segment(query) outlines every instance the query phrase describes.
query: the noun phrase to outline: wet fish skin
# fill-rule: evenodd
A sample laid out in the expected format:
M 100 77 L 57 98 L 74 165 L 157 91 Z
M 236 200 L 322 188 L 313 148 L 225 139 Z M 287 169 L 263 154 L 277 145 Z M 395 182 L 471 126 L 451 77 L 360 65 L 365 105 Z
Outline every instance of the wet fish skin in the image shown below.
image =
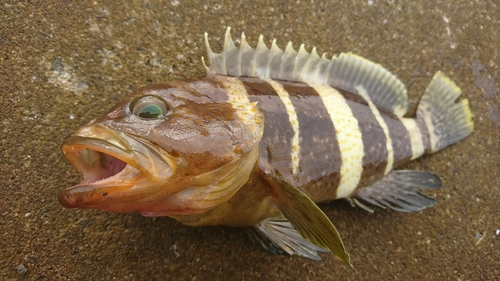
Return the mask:
M 439 178 L 429 172 L 393 170 L 398 166 L 428 153 L 433 153 L 461 140 L 473 131 L 473 116 L 465 99 L 456 103 L 461 89 L 441 72 L 437 72 L 423 95 L 415 118 L 404 117 L 409 106 L 405 87 L 396 77 L 379 65 L 349 53 L 328 59 L 319 56 L 314 48 L 309 54 L 302 45 L 297 53 L 290 44 L 281 52 L 274 40 L 270 50 L 266 47 L 261 36 L 255 49 L 251 48 L 243 35 L 239 49 L 233 44 L 228 28 L 222 53 L 213 53 L 206 39 L 209 66 L 205 77 L 184 79 L 140 88 L 126 97 L 107 113 L 93 120 L 66 140 L 62 147 L 63 154 L 84 177 L 80 184 L 60 191 L 59 200 L 64 207 L 92 208 L 117 212 L 139 211 L 146 216 L 168 216 L 188 225 L 206 225 L 253 226 L 257 232 L 255 236 L 265 248 L 315 259 L 321 259 L 317 253 L 327 249 L 346 262 L 350 260 L 337 230 L 315 203 L 344 198 L 369 211 L 373 211 L 370 205 L 406 212 L 418 211 L 434 204 L 435 200 L 420 193 L 420 189 L 436 189 L 442 187 Z

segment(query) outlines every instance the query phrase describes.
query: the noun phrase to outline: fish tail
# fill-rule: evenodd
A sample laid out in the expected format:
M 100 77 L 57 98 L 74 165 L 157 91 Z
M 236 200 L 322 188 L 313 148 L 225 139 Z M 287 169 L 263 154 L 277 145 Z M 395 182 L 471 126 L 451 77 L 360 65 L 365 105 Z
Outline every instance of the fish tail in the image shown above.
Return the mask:
M 467 137 L 473 130 L 474 125 L 473 121 L 474 117 L 470 110 L 468 100 L 464 99 L 458 102 L 455 102 L 461 93 L 461 89 L 450 79 L 439 70 L 434 76 L 421 99 L 417 111 L 417 121 L 419 127 L 427 130 L 428 141 L 426 142 L 425 149 L 425 153 L 433 153 L 438 151 Z

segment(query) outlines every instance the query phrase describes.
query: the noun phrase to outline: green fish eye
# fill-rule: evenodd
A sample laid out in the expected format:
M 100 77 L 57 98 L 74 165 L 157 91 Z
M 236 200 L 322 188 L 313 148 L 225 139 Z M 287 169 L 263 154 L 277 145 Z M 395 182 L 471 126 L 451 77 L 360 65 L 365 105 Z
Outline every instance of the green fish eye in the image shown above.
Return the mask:
M 148 105 L 139 112 L 138 116 L 145 118 L 156 118 L 164 114 L 161 108 L 157 105 Z
M 148 95 L 149 96 L 144 96 L 136 98 L 130 105 L 130 111 L 135 115 L 145 119 L 157 119 L 162 117 L 166 115 L 170 112 L 170 106 L 162 99 L 160 97 Z

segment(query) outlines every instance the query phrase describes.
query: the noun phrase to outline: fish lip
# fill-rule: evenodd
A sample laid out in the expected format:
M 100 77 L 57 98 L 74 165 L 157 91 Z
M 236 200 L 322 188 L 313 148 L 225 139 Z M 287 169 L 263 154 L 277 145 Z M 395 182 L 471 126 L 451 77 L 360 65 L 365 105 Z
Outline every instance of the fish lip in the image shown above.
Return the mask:
M 116 193 L 136 187 L 146 186 L 164 181 L 172 176 L 174 172 L 176 160 L 164 150 L 151 143 L 136 136 L 125 133 L 100 125 L 91 125 L 81 129 L 66 139 L 61 147 L 61 151 L 65 157 L 82 175 L 82 180 L 79 184 L 60 190 L 58 197 L 60 203 L 67 208 L 80 207 L 92 207 L 99 201 L 104 200 L 109 193 Z

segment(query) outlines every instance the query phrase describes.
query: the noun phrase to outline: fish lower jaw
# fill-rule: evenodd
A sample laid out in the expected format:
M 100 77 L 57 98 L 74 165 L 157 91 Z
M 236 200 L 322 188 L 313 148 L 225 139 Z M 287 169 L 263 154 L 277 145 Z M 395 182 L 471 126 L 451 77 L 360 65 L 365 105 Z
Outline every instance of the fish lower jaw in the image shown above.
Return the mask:
M 65 207 L 70 208 L 93 208 L 100 204 L 108 196 L 116 196 L 118 193 L 129 190 L 148 181 L 146 175 L 134 167 L 126 163 L 126 166 L 119 172 L 108 177 L 102 178 L 103 173 L 96 171 L 88 172 L 80 183 L 74 186 L 61 190 L 58 195 L 59 202 Z

